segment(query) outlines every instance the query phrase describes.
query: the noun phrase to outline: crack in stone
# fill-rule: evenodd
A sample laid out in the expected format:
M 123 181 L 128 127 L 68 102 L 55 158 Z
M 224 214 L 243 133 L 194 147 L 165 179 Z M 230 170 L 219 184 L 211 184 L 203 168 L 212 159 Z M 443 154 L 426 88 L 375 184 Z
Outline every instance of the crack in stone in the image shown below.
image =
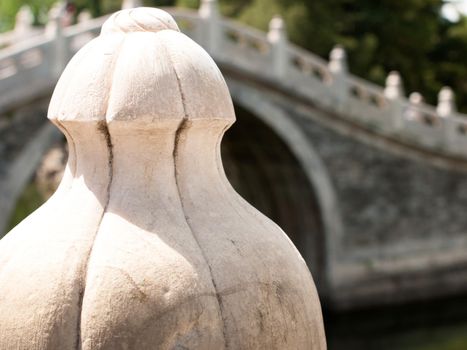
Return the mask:
M 93 241 L 85 260 L 83 283 L 82 288 L 80 289 L 78 301 L 78 309 L 79 311 L 77 323 L 76 344 L 75 349 L 82 350 L 81 327 L 81 322 L 83 307 L 85 288 L 86 290 L 86 282 L 88 273 L 89 263 L 94 246 L 97 235 L 99 231 L 110 200 L 110 194 L 111 186 L 113 178 L 113 146 L 107 124 L 105 120 L 98 122 L 97 126 L 97 130 L 104 136 L 108 152 L 108 182 L 106 192 L 106 201 L 100 218 L 97 227 L 93 240 Z
M 182 133 L 189 128 L 190 124 L 189 115 L 186 106 L 186 99 L 181 84 L 180 78 L 177 71 L 176 71 L 174 62 L 171 60 L 182 102 L 184 117 L 178 126 L 175 135 L 173 153 L 175 181 L 184 217 L 187 225 L 190 230 L 193 237 L 209 270 L 211 280 L 214 290 L 217 302 L 219 306 L 219 311 L 223 329 L 222 330 L 225 350 L 229 348 L 228 343 L 228 339 L 226 330 L 225 313 L 225 309 L 223 302 L 213 275 L 213 271 L 205 254 L 191 225 L 184 206 L 183 198 L 178 181 L 179 175 L 178 167 L 177 167 L 179 156 L 179 146 Z M 168 56 L 170 59 L 170 55 L 168 52 Z
M 97 123 L 97 129 L 104 137 L 106 143 L 108 154 L 108 181 L 106 191 L 106 198 L 101 217 L 100 218 L 90 247 L 84 263 L 84 274 L 78 300 L 78 311 L 79 311 L 77 323 L 76 344 L 75 348 L 78 350 L 82 350 L 81 326 L 83 309 L 84 295 L 86 288 L 86 284 L 89 266 L 89 263 L 95 242 L 110 201 L 110 194 L 113 177 L 114 158 L 112 141 L 107 122 L 107 115 L 105 118 Z M 114 52 L 111 64 L 112 66 L 112 78 L 115 71 L 119 55 L 125 43 L 126 39 L 124 37 L 119 46 Z M 105 103 L 107 104 L 105 111 L 108 111 L 109 100 L 110 100 L 111 89 L 110 87 L 109 94 Z M 113 79 L 109 81 L 111 87 L 113 86 Z M 116 16 L 118 16 L 118 11 Z

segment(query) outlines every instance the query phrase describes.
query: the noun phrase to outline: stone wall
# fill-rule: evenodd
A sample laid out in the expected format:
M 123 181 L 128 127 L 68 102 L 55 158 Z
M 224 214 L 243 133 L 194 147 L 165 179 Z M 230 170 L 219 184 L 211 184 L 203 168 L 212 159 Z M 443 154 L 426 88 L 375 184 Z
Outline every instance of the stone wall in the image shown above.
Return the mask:
M 467 235 L 467 216 L 465 212 L 467 205 L 467 172 L 458 169 L 454 170 L 434 165 L 429 159 L 415 159 L 373 146 L 325 127 L 302 115 L 290 113 L 304 129 L 324 162 L 332 179 L 338 197 L 343 223 L 345 227 L 344 246 L 350 249 L 382 245 L 392 243 L 400 243 L 407 240 L 425 240 L 442 237 L 446 239 Z

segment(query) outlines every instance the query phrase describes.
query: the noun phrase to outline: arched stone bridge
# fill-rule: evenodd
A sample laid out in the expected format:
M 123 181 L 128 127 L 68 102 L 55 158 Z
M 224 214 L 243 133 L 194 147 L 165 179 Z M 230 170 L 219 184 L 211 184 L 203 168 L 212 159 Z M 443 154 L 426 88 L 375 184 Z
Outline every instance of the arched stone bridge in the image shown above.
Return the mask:
M 223 156 L 229 178 L 240 193 L 283 227 L 302 253 L 312 271 L 325 304 L 338 309 L 448 296 L 467 291 L 467 135 L 467 117 L 456 112 L 452 92 L 446 88 L 441 91 L 438 107 L 426 105 L 417 93 L 405 99 L 400 78 L 396 73 L 389 74 L 385 89 L 351 75 L 347 70 L 345 53 L 339 46 L 332 51 L 328 62 L 288 42 L 283 22 L 278 16 L 271 21 L 269 33 L 265 33 L 221 17 L 215 1 L 204 0 L 199 11 L 171 8 L 165 9 L 174 16 L 182 31 L 208 50 L 225 75 L 237 110 L 238 122 L 227 134 L 223 146 Z M 99 34 L 100 28 L 106 18 L 86 19 L 75 25 L 64 27 L 61 9 L 56 7 L 45 30 L 28 30 L 28 16 L 21 12 L 16 30 L 0 36 L 0 146 L 0 232 L 4 228 L 19 196 L 32 175 L 43 154 L 60 135 L 56 129 L 45 121 L 47 103 L 53 88 L 67 61 L 87 42 Z

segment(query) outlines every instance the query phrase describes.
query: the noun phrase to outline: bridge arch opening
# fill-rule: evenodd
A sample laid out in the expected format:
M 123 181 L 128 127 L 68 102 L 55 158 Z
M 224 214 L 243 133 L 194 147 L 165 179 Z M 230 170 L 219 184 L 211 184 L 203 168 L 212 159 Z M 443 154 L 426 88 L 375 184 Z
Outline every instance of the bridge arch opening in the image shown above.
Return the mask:
M 323 288 L 323 277 L 325 261 L 324 251 L 323 226 L 319 204 L 314 191 L 300 163 L 287 145 L 276 132 L 259 118 L 241 106 L 236 105 L 237 122 L 226 132 L 222 144 L 222 157 L 227 177 L 240 195 L 279 225 L 289 236 L 307 262 L 319 289 Z

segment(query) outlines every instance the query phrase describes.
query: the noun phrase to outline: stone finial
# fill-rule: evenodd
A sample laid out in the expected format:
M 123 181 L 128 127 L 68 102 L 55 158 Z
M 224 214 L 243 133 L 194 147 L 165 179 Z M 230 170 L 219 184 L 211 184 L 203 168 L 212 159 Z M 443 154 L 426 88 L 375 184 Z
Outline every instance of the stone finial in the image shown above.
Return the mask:
M 63 35 L 63 28 L 71 19 L 71 14 L 67 13 L 66 4 L 62 2 L 58 2 L 50 9 L 48 16 L 48 21 L 45 32 L 46 36 L 54 39 L 53 62 L 51 62 L 52 69 L 52 73 L 58 78 L 65 66 L 69 58 L 68 55 L 68 49 L 66 41 Z
M 423 103 L 424 101 L 424 99 L 422 95 L 418 92 L 412 92 L 409 96 L 409 102 L 414 105 L 419 105 Z
M 346 52 L 344 48 L 340 45 L 337 45 L 331 50 L 330 55 L 329 66 L 329 70 L 333 73 L 345 73 L 348 71 L 347 58 Z
M 219 21 L 221 16 L 219 11 L 218 4 L 218 0 L 202 0 L 200 7 L 198 11 L 199 15 L 202 20 L 202 25 L 200 28 L 201 32 L 199 33 L 201 42 L 206 49 L 212 54 L 216 52 L 219 46 L 222 39 L 221 36 L 221 32 L 219 26 Z
M 331 50 L 330 55 L 330 59 L 328 64 L 329 70 L 332 74 L 332 82 L 333 86 L 332 90 L 336 97 L 335 107 L 339 110 L 344 111 L 349 94 L 348 84 L 347 79 L 348 66 L 347 65 L 347 56 L 345 50 L 342 46 L 338 45 Z
M 206 19 L 218 19 L 220 16 L 218 1 L 219 0 L 201 0 L 201 3 L 198 12 L 201 18 Z
M 420 93 L 416 92 L 412 92 L 409 96 L 409 100 L 410 104 L 404 111 L 406 119 L 411 120 L 420 120 L 420 119 L 423 114 L 419 107 L 421 106 L 424 101 L 423 97 Z
M 62 19 L 64 17 L 66 10 L 66 5 L 62 2 L 56 2 L 49 11 L 48 16 L 48 21 L 46 27 L 46 36 L 53 37 L 60 33 L 63 26 Z
M 398 72 L 396 71 L 391 71 L 386 79 L 386 85 L 384 90 L 384 94 L 386 98 L 391 99 L 395 99 L 400 98 L 404 96 L 404 90 L 402 80 Z
M 224 132 L 235 120 L 233 105 L 226 83 L 211 57 L 198 45 L 179 31 L 175 21 L 165 12 L 150 7 L 119 11 L 109 18 L 102 28 L 102 34 L 79 51 L 66 67 L 53 93 L 48 116 L 68 137 L 70 154 L 65 175 L 57 191 L 47 203 L 21 223 L 0 242 L 0 349 L 182 349 L 326 349 L 320 305 L 313 281 L 304 261 L 282 230 L 239 197 L 225 178 L 220 155 L 220 141 Z
M 269 30 L 267 35 L 268 37 L 269 42 L 274 43 L 280 42 L 287 41 L 287 36 L 286 27 L 285 23 L 283 19 L 280 15 L 276 15 L 270 20 L 269 25 Z
M 277 78 L 282 78 L 286 75 L 288 63 L 288 55 L 287 48 L 288 42 L 286 28 L 284 20 L 281 16 L 275 15 L 269 23 L 269 30 L 267 36 L 269 42 L 272 48 L 273 62 L 273 71 Z
M 437 114 L 441 117 L 446 117 L 451 115 L 457 111 L 456 105 L 455 102 L 455 97 L 454 93 L 450 87 L 446 86 L 440 90 L 440 91 L 438 95 Z
M 122 9 L 129 9 L 133 8 L 142 7 L 143 5 L 143 1 L 141 0 L 124 0 L 122 4 Z
M 87 10 L 82 10 L 78 16 L 78 23 L 83 23 L 88 21 L 92 19 L 92 15 L 91 12 Z
M 20 9 L 16 16 L 15 26 L 14 30 L 17 34 L 22 35 L 29 33 L 33 27 L 34 19 L 33 13 L 28 5 L 23 5 Z

